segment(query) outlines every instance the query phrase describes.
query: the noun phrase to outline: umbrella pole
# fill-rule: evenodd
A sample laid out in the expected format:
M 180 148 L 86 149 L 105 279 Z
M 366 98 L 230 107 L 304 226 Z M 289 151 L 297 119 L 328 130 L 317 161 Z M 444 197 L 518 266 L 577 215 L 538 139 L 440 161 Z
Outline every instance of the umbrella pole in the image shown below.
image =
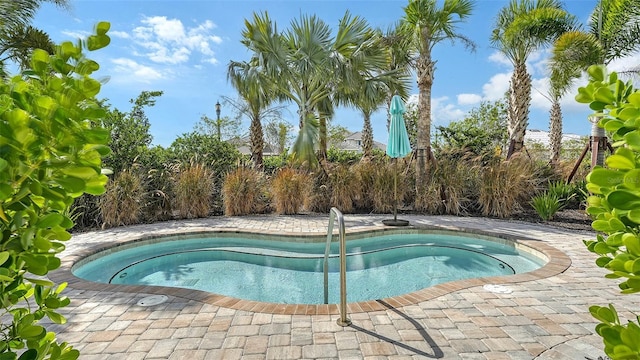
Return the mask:
M 394 158 L 394 222 L 398 221 L 397 220 L 397 158 Z

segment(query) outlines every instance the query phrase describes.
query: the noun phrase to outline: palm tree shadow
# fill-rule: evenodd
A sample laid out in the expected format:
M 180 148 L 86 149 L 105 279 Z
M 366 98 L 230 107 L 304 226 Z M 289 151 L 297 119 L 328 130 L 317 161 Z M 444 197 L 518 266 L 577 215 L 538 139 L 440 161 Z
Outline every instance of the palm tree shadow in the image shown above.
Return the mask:
M 431 354 L 424 351 L 408 345 L 401 342 L 376 333 L 353 324 L 353 323 L 349 325 L 351 328 L 394 345 L 422 356 L 435 359 L 443 358 L 445 355 L 433 339 L 427 332 L 425 328 L 417 321 L 406 314 L 398 310 L 382 300 L 376 300 L 376 301 L 392 311 L 396 313 L 411 323 L 434 352 Z

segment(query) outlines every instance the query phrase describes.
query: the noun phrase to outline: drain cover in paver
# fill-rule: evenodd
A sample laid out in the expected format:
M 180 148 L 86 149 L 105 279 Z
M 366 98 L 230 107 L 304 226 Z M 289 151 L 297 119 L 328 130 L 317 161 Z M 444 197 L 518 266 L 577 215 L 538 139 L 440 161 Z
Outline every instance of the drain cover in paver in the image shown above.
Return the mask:
M 491 284 L 487 284 L 483 286 L 484 289 L 490 292 L 494 293 L 509 294 L 513 291 L 509 288 L 501 285 Z
M 137 305 L 142 306 L 152 306 L 161 304 L 167 301 L 168 297 L 164 295 L 154 295 L 143 298 L 137 302 Z

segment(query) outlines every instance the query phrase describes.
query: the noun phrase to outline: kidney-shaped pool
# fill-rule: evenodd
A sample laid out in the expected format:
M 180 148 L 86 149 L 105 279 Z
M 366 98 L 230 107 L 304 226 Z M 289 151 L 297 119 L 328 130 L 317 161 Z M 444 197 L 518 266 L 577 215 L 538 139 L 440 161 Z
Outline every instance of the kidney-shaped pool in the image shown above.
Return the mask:
M 250 234 L 211 233 L 204 235 L 157 238 L 133 242 L 96 253 L 76 263 L 71 270 L 75 276 L 95 282 L 118 284 L 154 285 L 194 289 L 255 301 L 292 304 L 322 304 L 324 300 L 324 279 L 323 270 L 325 243 L 322 237 L 280 237 Z M 370 233 L 347 236 L 347 302 L 354 302 L 386 298 L 411 292 L 453 280 L 525 273 L 539 268 L 547 261 L 532 254 L 536 251 L 520 251 L 513 241 L 466 234 L 418 231 L 400 234 Z M 333 242 L 329 262 L 329 303 L 338 303 L 339 273 L 338 244 Z

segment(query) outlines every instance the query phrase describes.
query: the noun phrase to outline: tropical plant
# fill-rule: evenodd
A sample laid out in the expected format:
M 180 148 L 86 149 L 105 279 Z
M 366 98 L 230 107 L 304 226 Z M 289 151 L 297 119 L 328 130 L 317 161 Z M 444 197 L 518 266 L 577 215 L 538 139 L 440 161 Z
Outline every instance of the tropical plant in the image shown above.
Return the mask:
M 377 69 L 369 69 L 355 77 L 351 83 L 349 92 L 343 91 L 336 96 L 345 98 L 347 103 L 359 109 L 363 117 L 362 141 L 363 161 L 370 161 L 373 156 L 373 130 L 371 124 L 371 115 L 386 103 L 390 106 L 390 99 L 395 94 L 402 94 L 406 100 L 410 87 L 410 76 L 408 55 L 409 51 L 407 39 L 398 39 L 397 44 L 389 46 L 392 37 L 400 38 L 397 34 L 398 30 L 392 31 L 385 36 L 380 33 L 376 39 L 379 43 L 378 47 L 386 56 L 385 63 L 376 65 L 381 67 Z M 403 63 L 399 59 L 403 54 L 407 62 Z M 401 44 L 406 44 L 405 48 L 398 48 Z
M 640 0 L 599 0 L 588 22 L 586 31 L 578 29 L 564 33 L 555 41 L 550 61 L 552 90 L 557 86 L 561 95 L 565 94 L 574 82 L 591 65 L 607 65 L 612 61 L 636 53 L 640 48 L 640 28 L 637 24 L 640 20 Z M 598 127 L 597 121 L 592 123 L 592 133 L 604 136 L 604 132 Z M 551 118 L 554 128 L 561 128 L 561 117 L 556 116 Z M 552 139 L 552 149 L 557 149 L 562 138 L 555 135 Z M 597 160 L 597 165 L 603 165 L 601 161 L 604 157 L 600 156 Z
M 293 101 L 298 107 L 300 130 L 291 152 L 295 158 L 310 165 L 317 163 L 315 152 L 316 145 L 320 142 L 325 145 L 327 139 L 319 139 L 319 134 L 325 134 L 326 119 L 331 117 L 334 105 L 346 103 L 349 94 L 354 92 L 354 79 L 362 76 L 366 76 L 384 65 L 386 59 L 378 45 L 376 33 L 372 31 L 364 19 L 353 16 L 347 12 L 339 21 L 336 34 L 332 36 L 330 26 L 314 15 L 304 16 L 291 22 L 289 30 L 279 34 L 276 26 L 266 13 L 254 14 L 252 22 L 246 20 L 242 43 L 252 52 L 252 58 L 248 63 L 272 82 L 279 100 Z M 320 145 L 321 154 L 327 150 Z
M 23 70 L 29 68 L 31 56 L 32 52 L 36 49 L 41 49 L 46 51 L 51 55 L 55 50 L 55 45 L 44 31 L 35 28 L 29 25 L 35 14 L 43 2 L 49 2 L 53 3 L 61 8 L 68 8 L 68 0 L 0 0 L 0 75 L 6 76 L 4 67 L 7 60 L 12 60 Z
M 55 52 L 55 45 L 46 32 L 31 26 L 21 26 L 0 30 L 0 64 L 5 64 L 7 60 L 11 60 L 18 65 L 20 69 L 24 70 L 29 68 L 30 64 L 31 54 L 34 49 L 41 49 L 46 51 L 51 54 Z
M 589 81 L 587 86 L 579 88 L 576 100 L 581 103 L 587 103 L 601 119 L 599 125 L 611 132 L 615 150 L 614 154 L 607 157 L 605 161 L 608 168 L 596 167 L 587 177 L 587 188 L 593 195 L 588 197 L 588 206 L 587 211 L 594 219 L 592 226 L 598 234 L 595 240 L 584 240 L 588 250 L 598 255 L 596 265 L 611 272 L 604 277 L 620 280 L 618 285 L 623 294 L 640 293 L 640 191 L 640 91 L 634 88 L 630 82 L 624 83 L 618 79 L 616 73 L 607 74 L 603 65 L 588 67 Z M 622 323 L 613 304 L 608 306 L 593 305 L 589 308 L 590 314 L 600 322 L 596 327 L 596 331 L 603 339 L 605 353 L 612 359 L 640 359 L 640 316 L 636 317 L 635 322 Z
M 386 49 L 387 59 L 384 69 L 386 73 L 394 74 L 400 79 L 407 79 L 411 77 L 411 72 L 413 56 L 412 47 L 412 37 L 404 36 L 402 28 L 402 21 L 397 22 L 383 31 L 379 30 L 380 42 L 383 48 Z M 409 89 L 405 80 L 398 82 L 389 82 L 389 92 L 386 97 L 387 121 L 387 129 L 390 125 L 391 119 L 390 107 L 392 98 L 395 94 L 406 100 L 409 96 Z
M 574 186 L 563 181 L 551 181 L 548 185 L 546 192 L 554 196 L 563 203 L 567 203 L 571 201 L 576 195 L 576 190 Z
M 411 47 L 417 54 L 413 64 L 417 73 L 417 80 L 419 93 L 418 108 L 417 138 L 415 151 L 417 160 L 416 165 L 416 183 L 418 187 L 426 185 L 427 166 L 431 155 L 431 95 L 436 61 L 432 59 L 432 52 L 435 45 L 448 40 L 452 41 L 459 40 L 470 49 L 475 50 L 475 44 L 465 36 L 457 32 L 457 25 L 471 15 L 473 8 L 473 0 L 445 0 L 440 9 L 436 0 L 411 0 L 405 8 L 405 15 L 401 22 L 402 33 L 410 38 Z
M 255 167 L 258 169 L 263 169 L 263 151 L 264 143 L 262 121 L 269 118 L 279 118 L 282 107 L 270 107 L 271 103 L 276 99 L 273 84 L 263 73 L 259 72 L 257 68 L 246 62 L 231 61 L 228 67 L 227 78 L 238 92 L 241 101 L 234 101 L 226 100 L 241 114 L 247 116 L 250 120 L 250 128 L 251 158 Z
M 529 107 L 531 99 L 531 76 L 526 69 L 526 61 L 532 53 L 543 46 L 550 44 L 562 34 L 576 27 L 574 17 L 565 12 L 559 0 L 512 0 L 498 14 L 491 37 L 491 43 L 513 64 L 514 68 L 510 83 L 508 103 L 508 120 L 509 146 L 507 154 L 508 158 L 521 150 L 524 144 L 524 137 L 528 123 Z
M 547 221 L 551 220 L 554 216 L 563 206 L 561 199 L 555 194 L 548 192 L 536 195 L 532 198 L 530 203 L 541 219 Z
M 53 54 L 37 49 L 33 51 L 30 70 L 9 79 L 0 79 L 0 194 L 0 297 L 2 304 L 0 312 L 0 359 L 77 359 L 80 353 L 65 342 L 58 343 L 55 333 L 49 332 L 39 323 L 46 318 L 55 324 L 64 324 L 66 320 L 57 310 L 71 303 L 68 297 L 62 295 L 66 282 L 57 286 L 45 276 L 60 266 L 60 259 L 56 256 L 65 249 L 64 241 L 71 239 L 69 231 L 73 226 L 69 211 L 74 199 L 85 193 L 102 195 L 107 178 L 102 172 L 101 157 L 109 153 L 108 142 L 110 133 L 99 125 L 105 114 L 95 97 L 100 91 L 101 83 L 90 76 L 99 68 L 98 63 L 86 57 L 84 49 L 91 51 L 107 46 L 110 40 L 108 36 L 109 23 L 98 23 L 94 34 L 76 45 L 71 42 L 62 42 Z M 2 1 L 1 6 L 23 3 Z
M 267 207 L 268 200 L 268 196 L 265 177 L 261 171 L 245 167 L 241 167 L 229 173 L 225 178 L 222 188 L 222 192 L 225 215 L 231 216 L 246 215 L 264 212 Z

